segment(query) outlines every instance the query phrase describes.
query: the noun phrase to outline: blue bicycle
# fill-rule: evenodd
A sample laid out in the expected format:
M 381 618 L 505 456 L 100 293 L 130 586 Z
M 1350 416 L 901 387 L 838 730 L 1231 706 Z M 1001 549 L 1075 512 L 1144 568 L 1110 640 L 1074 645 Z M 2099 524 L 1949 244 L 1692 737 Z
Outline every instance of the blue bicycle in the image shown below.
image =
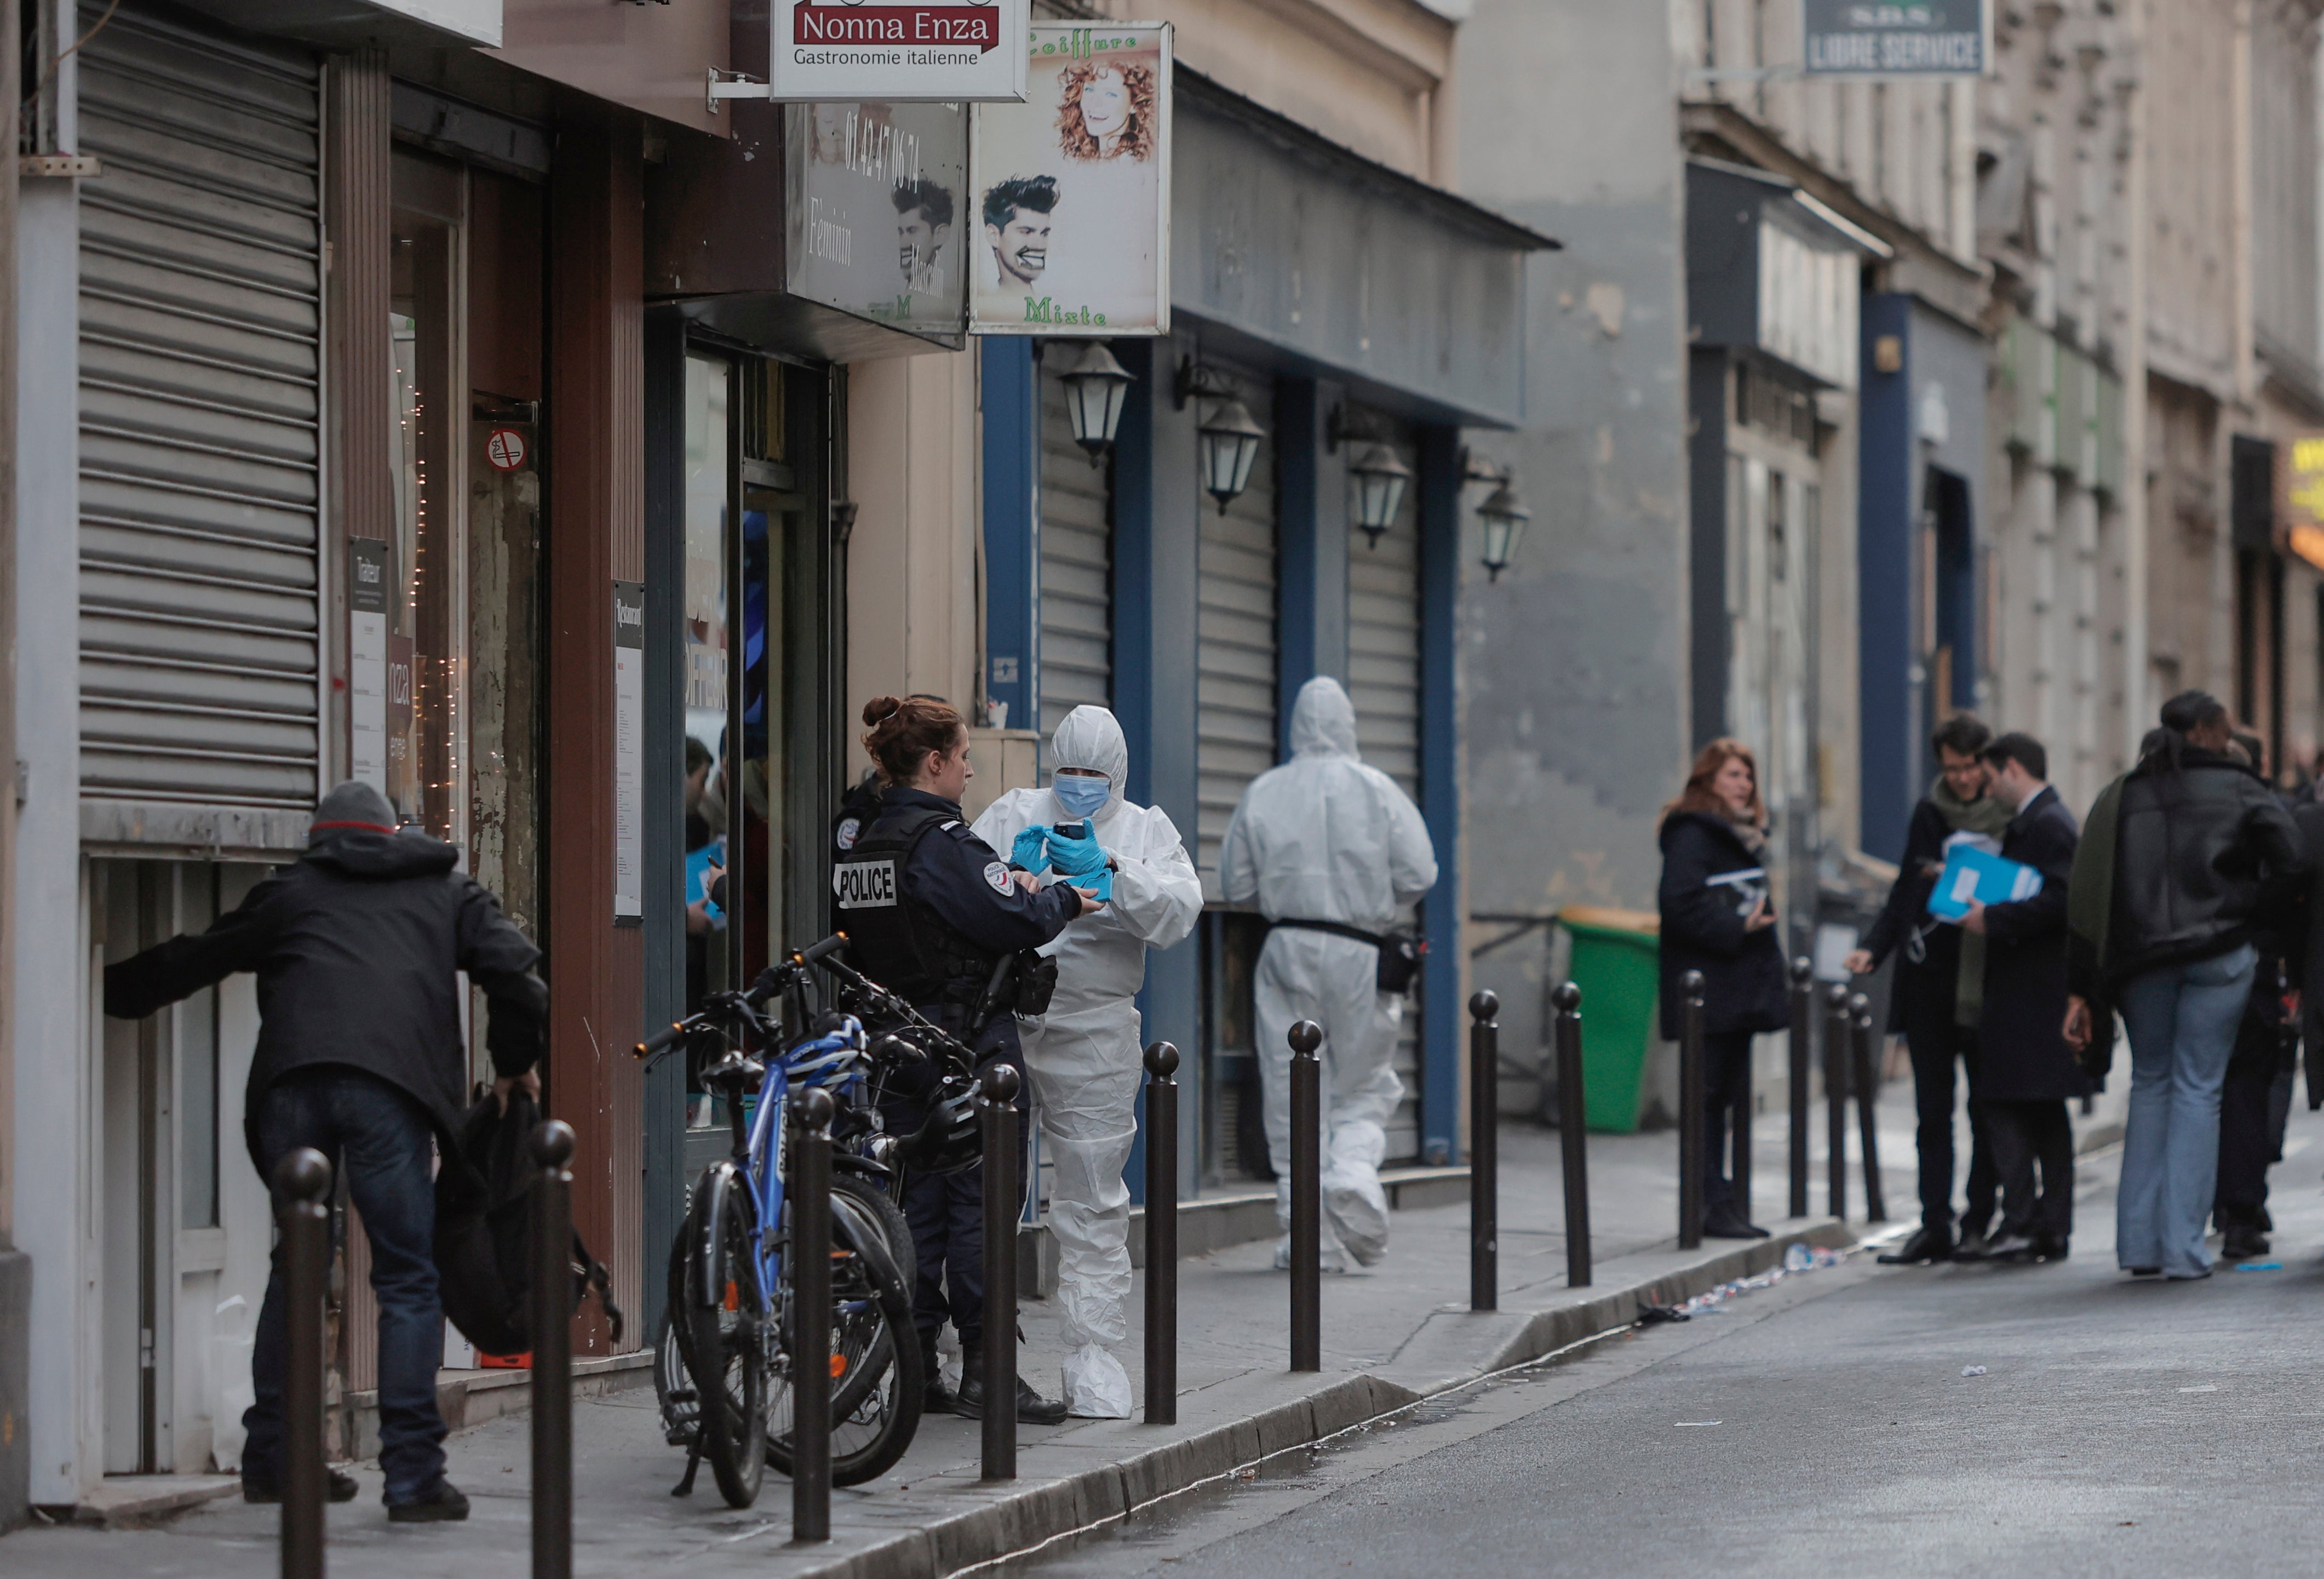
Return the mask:
M 791 1380 L 801 1363 L 828 1364 L 833 1379 L 833 1482 L 850 1485 L 878 1477 L 902 1457 L 918 1428 L 925 1379 L 909 1313 L 910 1232 L 891 1196 L 893 1140 L 881 1134 L 870 1090 L 876 1060 L 860 1020 L 831 1011 L 809 1016 L 809 968 L 842 944 L 835 937 L 769 970 L 748 993 L 715 993 L 699 1012 L 638 1047 L 650 1062 L 682 1047 L 701 1054 L 703 1087 L 725 1099 L 734 1149 L 697 1180 L 670 1254 L 668 1311 L 657 1349 L 657 1381 L 669 1438 L 690 1451 L 678 1495 L 690 1492 L 698 1464 L 706 1457 L 725 1501 L 741 1508 L 756 1500 L 766 1465 L 790 1471 Z M 786 1255 L 792 1223 L 786 1187 L 790 1092 L 814 1085 L 834 1097 L 832 1345 L 827 1356 L 799 1355 Z M 813 1022 L 816 1035 L 786 1034 Z

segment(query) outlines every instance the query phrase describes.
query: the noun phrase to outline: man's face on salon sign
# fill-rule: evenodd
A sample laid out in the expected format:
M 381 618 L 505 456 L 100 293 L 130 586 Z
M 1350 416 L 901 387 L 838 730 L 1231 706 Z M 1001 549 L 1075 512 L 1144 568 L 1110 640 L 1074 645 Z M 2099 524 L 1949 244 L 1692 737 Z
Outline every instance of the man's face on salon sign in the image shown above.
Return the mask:
M 1052 226 L 1051 216 L 1022 208 L 1012 208 L 1006 225 L 985 228 L 1003 276 L 1028 286 L 1034 284 L 1045 268 Z

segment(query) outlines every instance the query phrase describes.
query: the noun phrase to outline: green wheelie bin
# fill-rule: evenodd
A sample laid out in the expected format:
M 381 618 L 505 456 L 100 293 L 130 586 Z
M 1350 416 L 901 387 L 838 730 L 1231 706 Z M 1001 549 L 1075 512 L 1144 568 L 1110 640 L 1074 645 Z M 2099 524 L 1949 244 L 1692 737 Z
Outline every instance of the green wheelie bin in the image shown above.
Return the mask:
M 1580 988 L 1587 1128 L 1597 1132 L 1631 1133 L 1638 1128 L 1645 1063 L 1655 1036 L 1658 1004 L 1659 917 L 1653 913 L 1579 905 L 1560 910 L 1557 919 L 1572 939 L 1568 976 Z

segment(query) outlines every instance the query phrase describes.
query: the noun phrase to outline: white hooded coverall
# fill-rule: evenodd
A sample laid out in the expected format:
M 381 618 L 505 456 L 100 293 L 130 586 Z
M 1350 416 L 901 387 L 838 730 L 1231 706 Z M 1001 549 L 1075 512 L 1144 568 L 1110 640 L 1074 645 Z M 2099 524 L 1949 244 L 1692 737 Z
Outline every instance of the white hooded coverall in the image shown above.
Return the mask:
M 1221 891 L 1233 903 L 1255 902 L 1267 919 L 1333 921 L 1376 933 L 1387 931 L 1436 883 L 1437 863 L 1422 814 L 1392 779 L 1359 759 L 1353 706 L 1336 679 L 1319 676 L 1300 688 L 1290 722 L 1293 759 L 1251 781 L 1224 836 L 1220 862 Z M 1305 1018 L 1322 1027 L 1323 1182 L 1325 1214 L 1342 1246 L 1367 1266 L 1385 1253 L 1388 1205 L 1378 1177 L 1386 1145 L 1384 1129 L 1403 1093 L 1392 1062 L 1402 1019 L 1403 999 L 1377 990 L 1378 949 L 1359 939 L 1280 926 L 1268 932 L 1253 983 L 1268 1150 L 1277 1177 L 1278 1222 L 1287 1226 L 1289 1215 L 1289 1027 Z
M 1062 720 L 1052 739 L 1053 767 L 1096 768 L 1110 782 L 1112 796 L 1090 821 L 1115 871 L 1106 909 L 1077 919 L 1041 951 L 1058 961 L 1058 983 L 1047 1015 L 1019 1020 L 1023 1059 L 1054 1173 L 1048 1221 L 1060 1250 L 1058 1303 L 1070 1353 L 1063 1367 L 1064 1395 L 1074 1416 L 1127 1418 L 1132 1403 L 1129 1375 L 1107 1347 L 1126 1341 L 1125 1303 L 1133 1281 L 1127 1244 L 1130 1192 L 1121 1176 L 1136 1134 L 1135 1104 L 1143 1076 L 1141 1023 L 1133 998 L 1144 982 L 1146 949 L 1169 947 L 1188 936 L 1204 905 L 1200 879 L 1168 815 L 1125 800 L 1128 748 L 1117 719 L 1105 708 L 1082 705 Z M 997 851 L 1007 852 L 1024 828 L 1079 820 L 1047 789 L 1009 790 L 974 821 L 973 831 Z

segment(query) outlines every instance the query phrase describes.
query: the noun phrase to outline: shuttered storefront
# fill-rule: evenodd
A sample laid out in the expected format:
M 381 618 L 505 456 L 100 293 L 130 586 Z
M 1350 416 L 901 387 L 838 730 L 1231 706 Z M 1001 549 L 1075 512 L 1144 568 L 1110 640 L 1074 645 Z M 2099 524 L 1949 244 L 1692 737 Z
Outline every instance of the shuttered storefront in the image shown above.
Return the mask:
M 1418 514 L 1416 490 L 1407 486 L 1395 523 L 1372 545 L 1361 531 L 1351 527 L 1349 549 L 1349 689 L 1357 715 L 1359 747 L 1364 762 L 1388 773 L 1417 803 L 1420 798 L 1420 610 Z M 1388 1128 L 1388 1158 L 1400 1161 L 1418 1154 L 1418 1060 L 1422 1018 L 1418 986 L 1407 1002 L 1395 1064 L 1406 1094 Z M 1411 446 L 1400 442 L 1395 447 L 1407 466 L 1416 460 Z
M 1277 736 L 1277 546 L 1274 439 L 1260 444 L 1245 488 L 1222 513 L 1208 494 L 1203 499 L 1199 529 L 1197 572 L 1197 860 L 1208 900 L 1219 900 L 1217 861 L 1225 829 L 1250 780 L 1276 764 Z M 1266 381 L 1237 378 L 1237 394 L 1260 423 L 1273 434 L 1271 387 Z
M 1108 483 L 1110 462 L 1093 466 L 1086 453 L 1074 441 L 1060 374 L 1071 359 L 1052 354 L 1041 369 L 1041 454 L 1039 485 L 1039 616 L 1038 715 L 1043 771 L 1048 771 L 1048 739 L 1068 712 L 1083 704 L 1111 706 L 1111 549 Z
M 81 148 L 100 157 L 105 173 L 80 184 L 80 710 L 82 793 L 93 799 L 250 808 L 309 808 L 318 792 L 319 731 L 320 82 L 313 56 L 219 37 L 123 5 L 79 51 Z

